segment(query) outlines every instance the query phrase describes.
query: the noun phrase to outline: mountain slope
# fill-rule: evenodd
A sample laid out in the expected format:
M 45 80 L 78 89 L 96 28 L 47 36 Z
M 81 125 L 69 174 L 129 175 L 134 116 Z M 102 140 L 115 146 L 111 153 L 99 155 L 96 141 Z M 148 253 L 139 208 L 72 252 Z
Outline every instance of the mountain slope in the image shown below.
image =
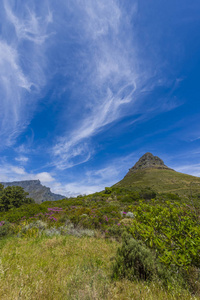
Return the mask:
M 23 188 L 24 188 L 25 191 L 29 193 L 29 196 L 27 197 L 30 197 L 34 199 L 36 203 L 41 203 L 45 201 L 53 201 L 60 200 L 65 198 L 65 196 L 57 194 L 52 193 L 48 187 L 42 185 L 39 180 L 28 180 L 26 181 L 5 182 L 1 182 L 4 186 L 5 188 L 9 186 L 19 186 Z
M 198 177 L 177 172 L 167 167 L 161 159 L 156 156 L 154 156 L 150 153 L 145 153 L 139 160 L 129 171 L 123 179 L 114 185 L 116 187 L 144 187 L 148 186 L 158 192 L 165 192 L 176 193 L 183 196 L 189 196 L 191 193 L 194 194 L 200 193 L 200 178 Z

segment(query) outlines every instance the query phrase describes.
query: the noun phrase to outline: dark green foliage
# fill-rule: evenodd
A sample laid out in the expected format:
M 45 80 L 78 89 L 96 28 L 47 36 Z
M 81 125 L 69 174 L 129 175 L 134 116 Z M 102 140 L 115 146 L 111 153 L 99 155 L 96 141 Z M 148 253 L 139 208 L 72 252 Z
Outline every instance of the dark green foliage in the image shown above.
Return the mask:
M 130 193 L 127 193 L 127 194 L 120 196 L 122 195 L 118 196 L 119 201 L 125 203 L 132 203 L 140 200 L 141 199 L 140 194 L 138 191 L 134 191 Z
M 34 200 L 26 197 L 28 194 L 29 193 L 25 192 L 23 188 L 18 186 L 8 186 L 8 187 L 2 190 L 1 188 L 0 203 L 0 211 L 8 211 L 8 210 L 16 207 L 17 208 L 24 204 L 34 203 Z
M 116 240 L 121 241 L 121 236 L 122 238 L 123 233 L 127 231 L 127 228 L 118 223 L 108 227 L 108 229 L 106 233 L 107 233 L 106 236 L 110 237 L 114 237 Z
M 141 188 L 133 187 L 135 188 L 129 187 L 112 187 L 112 191 L 111 195 L 116 195 L 117 199 L 121 202 L 126 203 L 132 203 L 137 202 L 141 199 L 148 200 L 150 200 L 156 197 L 156 192 L 149 187 Z
M 141 199 L 150 200 L 156 197 L 156 192 L 154 191 L 149 187 L 144 187 L 146 188 L 141 189 L 140 193 L 139 191 L 140 197 Z
M 162 193 L 161 195 L 160 193 L 160 198 L 164 199 L 173 200 L 177 200 L 175 201 L 180 200 L 180 196 L 176 194 L 172 193 Z
M 108 187 L 105 187 L 105 192 L 103 193 L 107 194 L 111 194 L 112 192 L 112 188 Z
M 4 187 L 0 182 L 0 197 L 2 193 L 3 191 Z
M 38 213 L 43 212 L 47 212 L 47 209 L 40 206 L 42 205 L 39 204 L 34 203 L 30 204 L 25 204 L 18 208 L 14 208 L 4 213 L 0 213 L 0 219 L 2 219 L 6 220 L 10 222 L 18 222 L 21 218 L 25 217 L 28 218 L 33 216 Z
M 148 248 L 141 242 L 134 239 L 126 233 L 124 233 L 123 238 L 122 246 L 118 250 L 115 263 L 113 267 L 113 278 L 126 278 L 132 280 L 136 279 L 143 280 L 151 280 L 158 275 L 159 271 L 158 263 L 156 262 L 156 258 L 149 248 Z
M 11 231 L 11 226 L 10 222 L 6 221 L 4 221 L 0 223 L 0 238 L 3 237 L 8 236 Z

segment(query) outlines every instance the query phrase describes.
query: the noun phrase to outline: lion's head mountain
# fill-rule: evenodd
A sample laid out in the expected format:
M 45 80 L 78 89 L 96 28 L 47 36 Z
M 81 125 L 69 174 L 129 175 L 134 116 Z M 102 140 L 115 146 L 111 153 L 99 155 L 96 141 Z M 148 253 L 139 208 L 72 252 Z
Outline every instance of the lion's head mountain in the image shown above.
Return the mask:
M 155 156 L 151 153 L 147 152 L 130 168 L 128 172 L 123 179 L 114 185 L 113 187 L 132 187 L 130 188 L 139 187 L 141 188 L 146 187 L 150 187 L 159 193 L 162 192 L 166 192 L 175 193 L 183 196 L 187 196 L 190 194 L 192 184 L 196 189 L 200 188 L 200 178 L 198 177 L 177 172 L 164 164 L 163 160 L 157 156 Z M 34 199 L 36 203 L 41 203 L 45 201 L 54 201 L 59 200 L 65 198 L 65 196 L 57 194 L 52 193 L 49 187 L 42 185 L 39 180 L 28 180 L 26 181 L 2 182 L 4 187 L 11 186 L 21 186 L 27 193 L 28 191 L 30 197 Z

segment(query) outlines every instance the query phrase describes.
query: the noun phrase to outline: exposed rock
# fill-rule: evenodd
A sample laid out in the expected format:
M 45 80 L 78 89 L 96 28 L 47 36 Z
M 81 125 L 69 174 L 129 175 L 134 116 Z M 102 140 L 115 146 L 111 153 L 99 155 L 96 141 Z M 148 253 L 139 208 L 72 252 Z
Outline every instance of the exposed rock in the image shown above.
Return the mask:
M 45 201 L 53 201 L 60 200 L 66 198 L 65 196 L 57 194 L 52 193 L 48 187 L 42 185 L 39 180 L 26 180 L 28 181 L 24 181 L 4 182 L 0 182 L 4 185 L 4 189 L 5 188 L 9 186 L 19 186 L 23 188 L 24 188 L 25 191 L 29 193 L 28 197 L 30 197 L 34 199 L 36 203 L 41 203 Z
M 155 156 L 152 154 L 148 152 L 144 154 L 138 161 L 129 171 L 130 172 L 136 172 L 138 170 L 150 168 L 162 169 L 166 169 L 171 170 L 173 169 L 168 168 L 164 163 L 162 159 L 161 159 L 157 156 Z

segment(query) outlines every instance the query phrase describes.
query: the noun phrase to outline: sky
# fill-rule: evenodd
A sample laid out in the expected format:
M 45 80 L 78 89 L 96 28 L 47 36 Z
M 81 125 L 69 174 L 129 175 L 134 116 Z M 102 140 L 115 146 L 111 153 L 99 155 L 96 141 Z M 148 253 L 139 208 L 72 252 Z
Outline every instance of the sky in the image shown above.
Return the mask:
M 144 153 L 149 152 L 160 157 L 166 165 L 180 172 L 200 177 L 200 0 L 137 0 L 42 0 L 1 0 L 0 5 L 0 182 L 38 179 L 54 192 L 70 197 L 79 194 L 87 194 L 103 190 L 106 186 L 110 186 L 122 179 L 128 171 Z

